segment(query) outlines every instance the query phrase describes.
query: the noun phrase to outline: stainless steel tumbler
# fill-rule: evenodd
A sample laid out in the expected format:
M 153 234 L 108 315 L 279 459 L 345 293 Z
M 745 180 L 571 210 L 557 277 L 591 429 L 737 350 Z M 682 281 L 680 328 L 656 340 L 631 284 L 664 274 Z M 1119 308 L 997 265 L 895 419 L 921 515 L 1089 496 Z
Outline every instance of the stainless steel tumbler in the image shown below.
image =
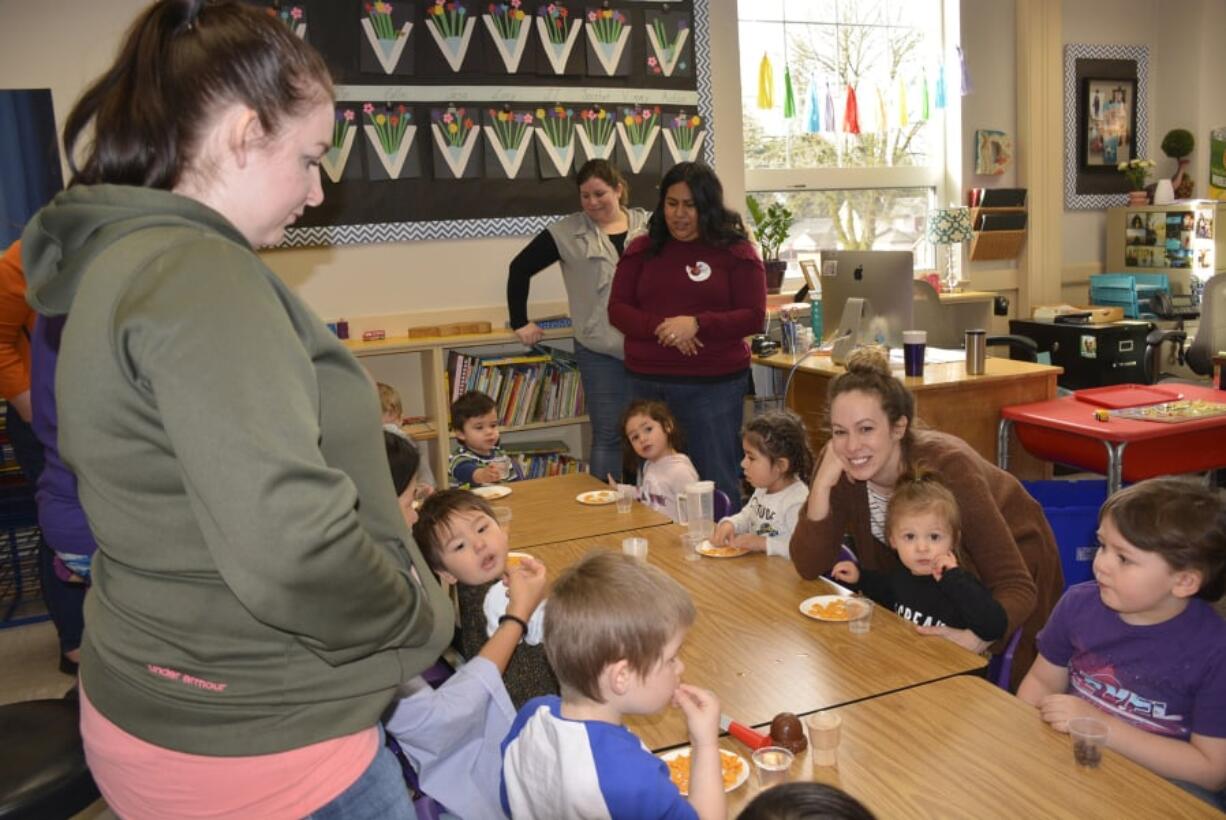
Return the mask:
M 966 331 L 965 338 L 966 360 L 966 371 L 968 375 L 982 375 L 985 370 L 986 346 L 986 331 L 982 329 L 972 329 Z

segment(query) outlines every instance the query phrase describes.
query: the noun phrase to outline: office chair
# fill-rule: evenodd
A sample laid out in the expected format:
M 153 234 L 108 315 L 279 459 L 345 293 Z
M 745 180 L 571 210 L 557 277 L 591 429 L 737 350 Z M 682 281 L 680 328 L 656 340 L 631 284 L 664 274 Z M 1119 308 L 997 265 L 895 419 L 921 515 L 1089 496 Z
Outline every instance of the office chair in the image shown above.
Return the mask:
M 1001 346 L 1008 346 L 1011 359 L 1030 362 L 1038 362 L 1040 354 L 1037 342 L 1029 337 L 1015 334 L 1005 334 L 1007 335 L 988 336 L 985 341 L 986 347 Z M 1049 355 L 1046 363 L 1051 364 Z
M 1203 291 L 1198 324 L 1195 335 L 1189 344 L 1183 325 L 1183 317 L 1177 316 L 1177 328 L 1168 330 L 1156 329 L 1147 336 L 1146 376 L 1150 384 L 1162 381 L 1192 381 L 1187 379 L 1163 378 L 1161 371 L 1162 353 L 1167 342 L 1176 344 L 1175 355 L 1179 364 L 1185 363 L 1198 376 L 1211 377 L 1213 370 L 1212 358 L 1217 351 L 1226 349 L 1226 274 L 1216 274 L 1208 280 Z M 1160 295 L 1151 298 L 1151 305 L 1160 316 L 1163 305 Z

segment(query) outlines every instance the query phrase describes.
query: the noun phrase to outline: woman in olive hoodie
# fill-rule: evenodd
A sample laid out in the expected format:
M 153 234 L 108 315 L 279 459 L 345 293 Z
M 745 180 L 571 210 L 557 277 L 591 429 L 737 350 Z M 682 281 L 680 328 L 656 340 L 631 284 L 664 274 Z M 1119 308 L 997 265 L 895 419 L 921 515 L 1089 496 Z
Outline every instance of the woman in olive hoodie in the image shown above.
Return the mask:
M 70 187 L 31 221 L 23 240 L 30 301 L 44 315 L 68 315 L 56 374 L 61 452 L 78 477 L 81 501 L 98 542 L 81 664 L 82 729 L 89 764 L 108 802 L 119 816 L 412 817 L 400 773 L 382 745 L 378 720 L 398 684 L 433 662 L 453 632 L 449 605 L 405 528 L 387 472 L 377 400 L 361 367 L 306 306 L 263 264 L 252 248 L 279 242 L 286 226 L 323 199 L 318 162 L 330 144 L 333 115 L 332 83 L 321 57 L 273 16 L 233 0 L 160 0 L 137 18 L 113 67 L 87 90 L 66 121 L 65 144 L 70 157 L 88 126 L 94 128 Z

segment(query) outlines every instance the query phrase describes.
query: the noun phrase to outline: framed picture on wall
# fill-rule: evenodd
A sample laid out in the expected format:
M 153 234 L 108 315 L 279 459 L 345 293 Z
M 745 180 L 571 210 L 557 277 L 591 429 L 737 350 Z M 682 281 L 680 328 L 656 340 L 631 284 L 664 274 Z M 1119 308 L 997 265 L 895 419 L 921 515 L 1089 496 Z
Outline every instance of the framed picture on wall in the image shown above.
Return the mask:
M 1086 78 L 1084 82 L 1084 92 L 1081 96 L 1082 106 L 1079 119 L 1079 156 L 1082 169 L 1106 168 L 1115 173 L 1118 163 L 1129 161 L 1137 156 L 1135 148 L 1137 111 L 1136 100 L 1137 81 L 1128 79 L 1106 79 Z

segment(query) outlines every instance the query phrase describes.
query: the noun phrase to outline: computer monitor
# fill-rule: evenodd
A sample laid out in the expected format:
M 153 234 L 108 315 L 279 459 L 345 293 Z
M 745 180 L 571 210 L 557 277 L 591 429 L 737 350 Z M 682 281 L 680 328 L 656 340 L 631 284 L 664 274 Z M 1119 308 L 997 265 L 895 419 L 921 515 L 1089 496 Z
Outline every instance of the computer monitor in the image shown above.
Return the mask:
M 912 327 L 912 304 L 913 254 L 909 251 L 850 251 L 820 250 L 821 293 L 824 327 L 829 335 L 840 327 L 844 305 L 848 298 L 862 298 L 865 303 L 864 317 L 860 324 L 859 344 L 879 343 L 894 347 L 901 347 L 902 331 Z

